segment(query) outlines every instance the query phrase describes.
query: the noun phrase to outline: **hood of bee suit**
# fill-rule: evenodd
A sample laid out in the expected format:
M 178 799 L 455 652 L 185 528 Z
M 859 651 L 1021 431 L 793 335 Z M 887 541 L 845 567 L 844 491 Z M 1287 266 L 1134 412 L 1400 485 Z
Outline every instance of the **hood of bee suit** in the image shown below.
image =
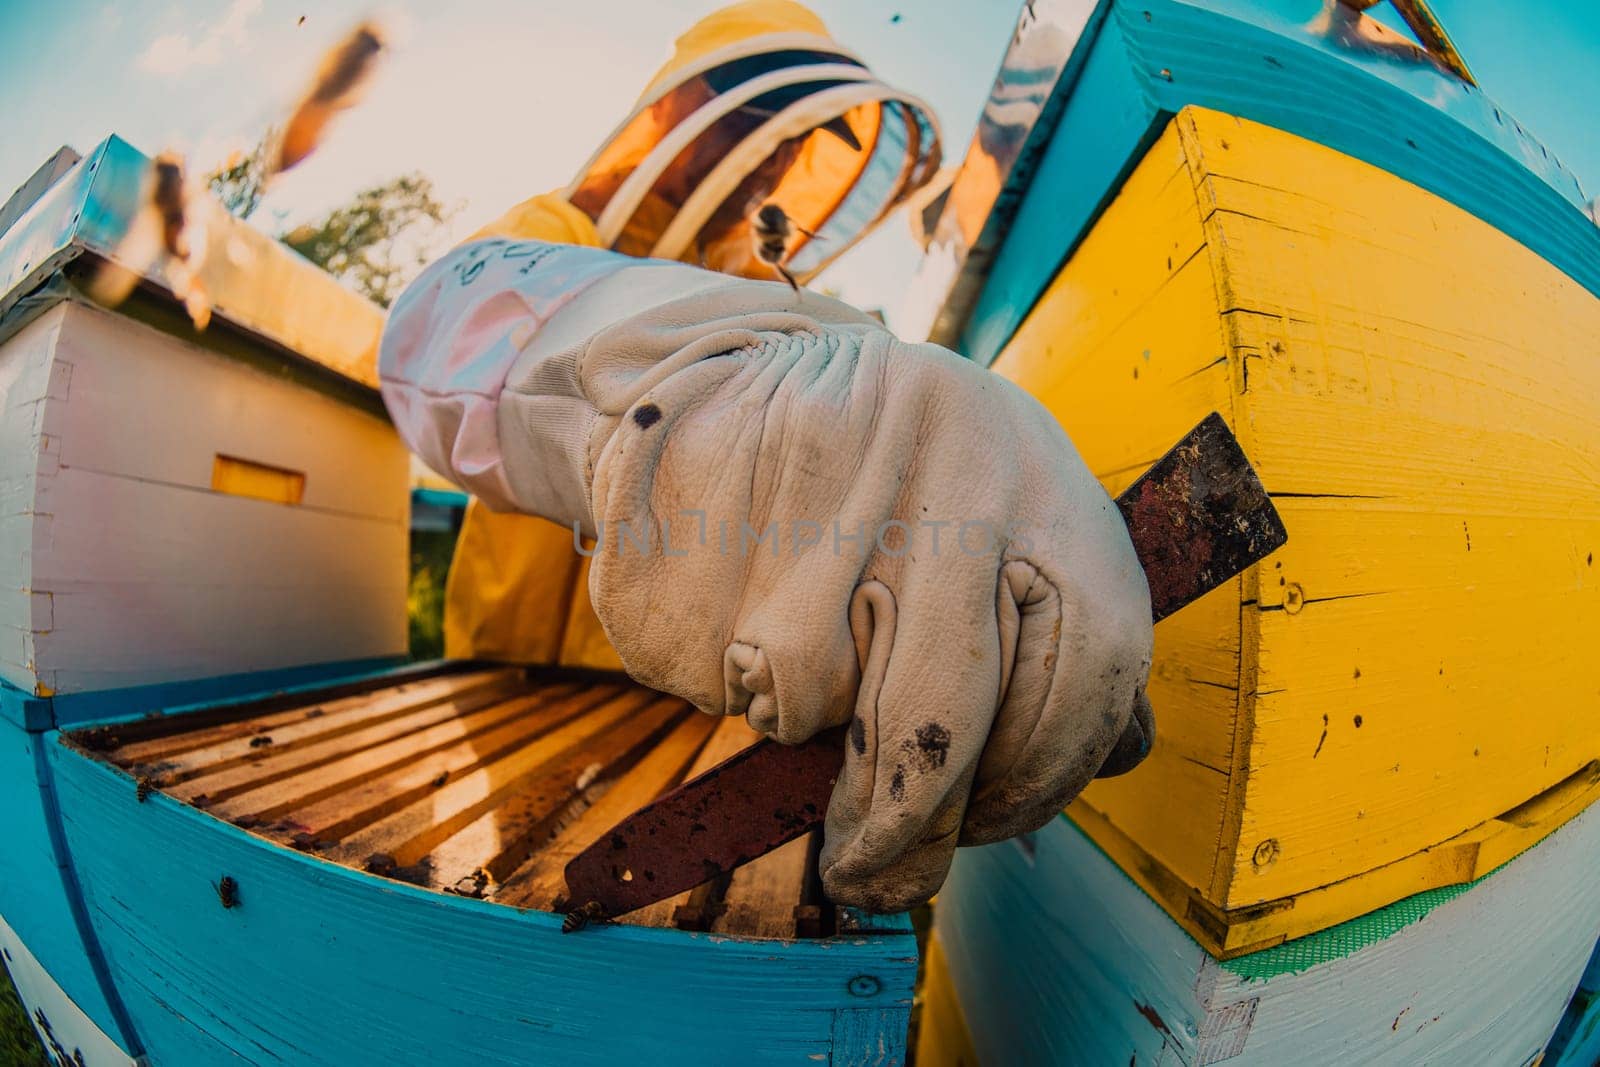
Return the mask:
M 941 152 L 937 119 L 924 103 L 877 80 L 859 57 L 833 40 L 819 18 L 794 0 L 745 0 L 707 16 L 677 40 L 673 58 L 653 77 L 633 109 L 564 191 L 567 199 L 595 220 L 600 244 L 628 254 L 680 260 L 735 274 L 770 280 L 774 272 L 757 260 L 748 219 L 763 203 L 778 203 L 795 225 L 789 245 L 787 268 L 802 282 L 819 272 L 938 172 Z

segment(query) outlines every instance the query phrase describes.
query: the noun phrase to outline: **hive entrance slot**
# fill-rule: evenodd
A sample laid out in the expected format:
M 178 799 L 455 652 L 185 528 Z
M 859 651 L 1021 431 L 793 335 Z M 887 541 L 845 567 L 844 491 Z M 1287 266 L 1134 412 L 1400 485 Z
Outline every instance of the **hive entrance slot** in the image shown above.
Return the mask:
M 85 751 L 130 773 L 146 796 L 155 789 L 277 843 L 352 868 L 451 894 L 544 911 L 563 907 L 565 864 L 629 813 L 758 740 L 742 718 L 712 719 L 684 703 L 616 676 L 581 676 L 555 671 L 488 668 L 424 676 L 288 707 L 281 702 L 219 716 L 207 713 L 142 723 L 124 739 L 102 730 L 77 736 Z M 815 839 L 802 838 L 739 870 L 667 901 L 620 918 L 622 922 L 772 938 L 815 937 L 831 932 L 832 914 L 814 875 Z

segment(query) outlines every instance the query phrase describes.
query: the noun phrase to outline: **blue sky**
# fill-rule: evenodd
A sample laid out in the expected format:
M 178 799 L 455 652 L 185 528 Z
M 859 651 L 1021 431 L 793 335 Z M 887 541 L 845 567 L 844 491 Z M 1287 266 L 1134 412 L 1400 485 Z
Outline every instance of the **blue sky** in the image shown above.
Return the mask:
M 521 0 L 375 4 L 350 0 L 0 0 L 0 88 L 8 105 L 0 122 L 0 196 L 18 184 L 62 142 L 85 150 L 114 130 L 148 152 L 174 144 L 199 159 L 220 157 L 282 115 L 325 44 L 363 15 L 377 10 L 394 32 L 397 47 L 365 104 L 348 116 L 322 151 L 276 186 L 258 221 L 269 228 L 290 224 L 340 202 L 356 189 L 414 168 L 429 174 L 445 200 L 463 205 L 454 225 L 462 235 L 525 196 L 563 185 L 626 110 L 679 32 L 723 0 Z M 1432 0 L 1484 88 L 1577 174 L 1590 197 L 1600 191 L 1600 144 L 1593 111 L 1600 96 L 1600 3 L 1554 0 Z M 1010 0 L 812 0 L 837 39 L 859 51 L 884 80 L 925 98 L 941 117 L 949 157 L 963 153 L 1020 5 Z M 915 259 L 903 222 L 895 220 L 823 278 L 860 304 L 894 307 Z

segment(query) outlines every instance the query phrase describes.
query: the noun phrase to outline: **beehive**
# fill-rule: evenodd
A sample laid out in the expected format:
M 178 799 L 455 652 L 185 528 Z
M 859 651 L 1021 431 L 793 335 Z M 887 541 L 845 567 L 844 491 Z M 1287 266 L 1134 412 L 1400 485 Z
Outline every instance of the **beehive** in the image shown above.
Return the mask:
M 381 311 L 260 233 L 221 217 L 207 231 L 213 246 L 204 277 L 216 304 L 209 329 L 197 333 L 166 291 L 148 283 L 114 311 L 90 303 L 75 285 L 119 257 L 148 161 L 113 137 L 76 164 L 0 240 L 0 523 L 0 681 L 31 697 L 52 697 L 55 722 L 90 716 L 94 693 L 333 664 L 391 663 L 406 652 L 407 456 L 382 411 L 370 369 L 345 353 L 375 342 Z
M 903 1053 L 918 952 L 905 917 L 872 918 L 834 909 L 821 896 L 805 838 L 724 878 L 610 924 L 563 933 L 564 863 L 643 803 L 756 739 L 741 719 L 714 719 L 615 674 L 471 667 L 415 671 L 335 689 L 83 728 L 49 749 L 87 918 L 143 1048 L 154 1062 L 203 1063 L 239 1055 L 308 1063 L 466 1064 L 497 1060 L 605 1065 L 639 1058 L 658 1063 L 895 1062 Z
M 1334 1062 L 1393 1065 L 1428 1063 L 1534 1065 L 1554 1034 L 1600 933 L 1600 887 L 1590 875 L 1600 843 L 1600 811 L 1591 808 L 1489 876 L 1468 885 L 1430 890 L 1307 938 L 1220 963 L 1196 943 L 1065 817 L 1024 840 L 961 853 L 936 909 L 924 1025 L 916 1062 L 923 1067 L 1082 1064 L 1225 1064 L 1229 1067 Z M 1018 917 L 1045 913 L 1049 922 L 1018 922 Z
M 118 257 L 148 161 L 113 137 L 62 178 L 0 238 L 0 784 L 0 804 L 15 817 L 0 853 L 0 944 L 26 974 L 22 991 L 69 1059 L 186 1064 L 270 1060 L 305 1064 L 544 1062 L 568 1064 L 865 1062 L 902 1055 L 918 955 L 907 919 L 837 912 L 820 898 L 809 840 L 615 924 L 563 934 L 562 869 L 567 859 L 649 798 L 753 740 L 742 720 L 713 720 L 611 672 L 393 665 L 405 648 L 407 458 L 382 413 L 370 359 L 379 312 L 261 234 L 223 219 L 211 227 L 204 279 L 216 306 L 209 328 L 197 334 L 169 292 L 149 278 L 115 311 L 89 304 L 80 285 Z
M 712 719 L 679 700 L 638 686 L 622 676 L 490 668 L 427 676 L 339 698 L 280 708 L 284 701 L 189 716 L 109 725 L 75 733 L 74 742 L 127 772 L 146 792 L 160 792 L 260 836 L 344 866 L 439 891 L 544 911 L 563 910 L 565 864 L 622 819 L 681 781 L 708 769 L 760 739 L 741 718 Z M 629 923 L 781 938 L 820 936 L 833 919 L 815 880 L 806 837 L 685 896 L 625 917 Z
M 1159 733 L 1152 757 L 1132 774 L 1092 785 L 1071 816 L 1207 948 L 1226 957 L 1321 929 L 1420 890 L 1483 875 L 1583 809 L 1600 787 L 1600 736 L 1595 668 L 1570 642 L 1600 625 L 1600 451 L 1594 429 L 1600 410 L 1600 300 L 1534 253 L 1470 214 L 1383 171 L 1298 136 L 1203 109 L 1186 107 L 1162 132 L 993 366 L 1051 408 L 1107 487 L 1115 493 L 1210 409 L 1224 413 L 1284 516 L 1290 541 L 1274 558 L 1159 625 L 1151 687 Z

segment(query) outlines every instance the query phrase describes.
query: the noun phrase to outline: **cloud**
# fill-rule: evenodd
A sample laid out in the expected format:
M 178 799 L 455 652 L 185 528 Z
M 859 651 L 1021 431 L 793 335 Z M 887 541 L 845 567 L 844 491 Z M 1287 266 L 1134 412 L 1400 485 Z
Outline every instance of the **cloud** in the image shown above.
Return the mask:
M 214 65 L 222 61 L 226 54 L 243 50 L 249 41 L 246 32 L 248 23 L 261 9 L 261 0 L 235 0 L 222 18 L 194 33 L 182 32 L 164 34 L 155 38 L 137 58 L 138 68 L 161 76 L 177 77 L 195 68 Z

